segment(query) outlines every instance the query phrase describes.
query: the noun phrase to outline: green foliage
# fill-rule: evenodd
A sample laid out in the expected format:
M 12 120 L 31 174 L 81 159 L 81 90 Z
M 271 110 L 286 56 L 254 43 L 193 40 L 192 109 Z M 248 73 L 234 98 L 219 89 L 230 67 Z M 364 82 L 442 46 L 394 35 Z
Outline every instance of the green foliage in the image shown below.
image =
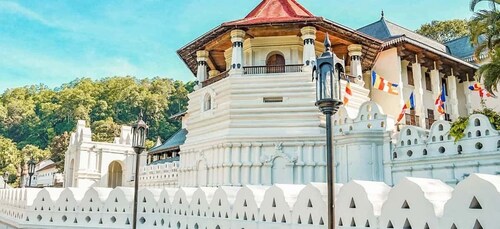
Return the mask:
M 452 20 L 439 21 L 435 20 L 430 22 L 422 25 L 416 32 L 422 35 L 438 41 L 442 43 L 458 38 L 469 35 L 468 21 L 466 20 L 454 19 Z
M 111 142 L 119 133 L 119 125 L 129 125 L 136 121 L 138 113 L 143 109 L 145 120 L 150 127 L 148 139 L 154 140 L 158 136 L 167 138 L 178 130 L 180 123 L 169 119 L 170 116 L 186 109 L 187 105 L 187 94 L 192 91 L 194 86 L 193 82 L 186 83 L 166 78 L 157 78 L 139 80 L 133 77 L 112 77 L 96 80 L 81 78 L 65 84 L 56 89 L 50 89 L 43 85 L 36 85 L 10 89 L 4 92 L 0 97 L 0 152 L 0 163 L 4 163 L 2 154 L 11 156 L 6 162 L 22 160 L 19 152 L 12 153 L 13 148 L 25 154 L 43 155 L 44 158 L 50 157 L 61 169 L 64 162 L 64 154 L 69 142 L 69 132 L 74 130 L 77 120 L 82 119 L 88 122 L 93 132 L 93 140 Z M 1 150 L 2 145 L 10 150 Z M 0 164 L 0 170 L 6 165 Z
M 113 142 L 115 137 L 119 136 L 120 132 L 120 126 L 115 123 L 111 117 L 109 117 L 104 120 L 100 120 L 92 123 L 91 127 L 93 136 L 92 135 L 92 140 L 95 141 L 104 142 L 108 142 L 112 143 Z
M 466 116 L 464 117 L 460 117 L 455 121 L 451 124 L 450 134 L 453 138 L 454 136 L 455 142 L 456 142 L 463 138 L 465 136 L 464 132 L 468 124 L 468 121 L 470 116 Z M 496 130 L 500 130 L 500 113 L 495 112 L 493 109 L 488 108 L 484 108 L 481 110 L 477 110 L 473 111 L 473 114 L 482 114 L 486 116 L 489 120 L 492 125 Z
M 500 2 L 497 0 L 472 0 L 470 4 L 471 11 L 474 11 L 477 4 L 482 1 L 491 3 L 489 9 L 484 9 L 475 11 L 475 14 L 470 23 L 470 31 L 471 35 L 470 39 L 475 48 L 475 52 L 474 55 L 476 60 L 480 60 L 480 56 L 486 54 L 491 58 L 491 62 L 481 66 L 477 74 L 479 79 L 484 78 L 484 84 L 486 89 L 491 92 L 498 90 L 497 86 L 500 82 L 500 58 L 499 54 L 500 48 L 500 11 L 497 10 L 497 6 Z

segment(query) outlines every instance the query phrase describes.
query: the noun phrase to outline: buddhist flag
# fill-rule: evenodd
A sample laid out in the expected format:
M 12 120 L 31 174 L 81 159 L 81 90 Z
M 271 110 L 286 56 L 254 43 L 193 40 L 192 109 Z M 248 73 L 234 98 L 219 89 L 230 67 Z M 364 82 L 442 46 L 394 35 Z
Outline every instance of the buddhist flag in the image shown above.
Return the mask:
M 347 105 L 352 95 L 351 86 L 350 87 L 350 82 L 348 79 L 347 82 L 345 89 L 345 93 L 344 95 L 343 102 L 344 106 Z
M 397 89 L 398 85 L 390 82 L 386 80 L 382 77 L 378 75 L 375 71 L 372 71 L 372 81 L 373 87 L 379 90 L 386 92 L 390 94 L 397 95 L 399 94 Z
M 482 88 L 481 84 L 477 83 L 476 83 L 468 88 L 472 91 L 478 91 L 479 94 L 481 98 L 486 97 L 484 96 L 489 97 L 496 98 L 496 96 L 492 94 L 485 89 Z
M 437 111 L 442 115 L 445 114 L 445 110 L 446 94 L 446 89 L 444 84 L 443 84 L 441 93 L 439 95 L 435 102 L 435 106 L 437 107 Z
M 406 112 L 407 108 L 408 109 L 412 110 L 415 109 L 415 102 L 414 93 L 412 92 L 410 96 L 408 101 L 405 103 L 399 116 L 397 120 L 397 123 L 399 123 L 404 116 Z

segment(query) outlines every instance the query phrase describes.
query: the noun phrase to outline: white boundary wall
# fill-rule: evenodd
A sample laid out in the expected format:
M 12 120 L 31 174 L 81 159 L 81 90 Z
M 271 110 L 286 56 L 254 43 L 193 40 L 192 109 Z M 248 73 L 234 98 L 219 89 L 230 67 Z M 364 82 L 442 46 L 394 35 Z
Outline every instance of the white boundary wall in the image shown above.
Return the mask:
M 262 186 L 189 188 L 141 189 L 139 194 L 138 228 L 205 228 L 209 229 L 226 228 L 326 228 L 326 185 L 322 183 L 313 183 L 306 185 L 284 185 Z M 361 181 L 352 181 L 344 185 L 337 185 L 336 196 L 337 211 L 336 220 L 339 228 L 482 228 L 490 229 L 498 228 L 498 216 L 500 216 L 500 176 L 479 174 L 473 174 L 457 185 L 455 189 L 438 180 L 421 178 L 404 178 L 393 189 L 381 182 Z M 16 189 L 0 190 L 0 228 L 131 228 L 133 200 L 133 188 L 120 187 L 115 189 L 101 188 L 74 188 Z

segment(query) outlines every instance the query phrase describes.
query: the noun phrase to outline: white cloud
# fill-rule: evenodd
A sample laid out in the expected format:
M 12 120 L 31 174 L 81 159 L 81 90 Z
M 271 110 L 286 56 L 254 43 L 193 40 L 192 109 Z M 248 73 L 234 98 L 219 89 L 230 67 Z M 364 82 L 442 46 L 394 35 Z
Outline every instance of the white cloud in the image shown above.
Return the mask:
M 3 12 L 8 12 L 22 16 L 30 20 L 35 21 L 47 26 L 51 27 L 55 27 L 55 25 L 37 13 L 31 10 L 26 8 L 19 4 L 15 2 L 4 1 L 0 1 L 0 9 L 6 10 Z

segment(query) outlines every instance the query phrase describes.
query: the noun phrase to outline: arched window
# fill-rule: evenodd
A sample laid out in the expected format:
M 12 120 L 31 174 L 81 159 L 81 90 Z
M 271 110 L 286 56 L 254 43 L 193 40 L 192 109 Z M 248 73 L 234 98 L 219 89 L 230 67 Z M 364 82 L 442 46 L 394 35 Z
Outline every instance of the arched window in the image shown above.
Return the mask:
M 439 131 L 443 131 L 444 128 L 442 124 L 441 123 L 438 127 Z
M 462 152 L 463 150 L 461 145 L 458 145 L 457 150 L 458 154 L 462 154 Z
M 269 56 L 268 57 L 266 61 L 267 72 L 270 73 L 281 73 L 285 72 L 285 59 L 283 55 L 278 53 L 274 53 Z
M 475 119 L 475 123 L 474 121 L 475 125 L 476 126 L 480 126 L 481 124 L 479 119 Z
M 204 98 L 203 110 L 205 111 L 213 109 L 212 108 L 212 100 L 211 95 L 207 93 Z
M 407 136 L 411 135 L 411 130 L 409 128 L 407 131 Z

